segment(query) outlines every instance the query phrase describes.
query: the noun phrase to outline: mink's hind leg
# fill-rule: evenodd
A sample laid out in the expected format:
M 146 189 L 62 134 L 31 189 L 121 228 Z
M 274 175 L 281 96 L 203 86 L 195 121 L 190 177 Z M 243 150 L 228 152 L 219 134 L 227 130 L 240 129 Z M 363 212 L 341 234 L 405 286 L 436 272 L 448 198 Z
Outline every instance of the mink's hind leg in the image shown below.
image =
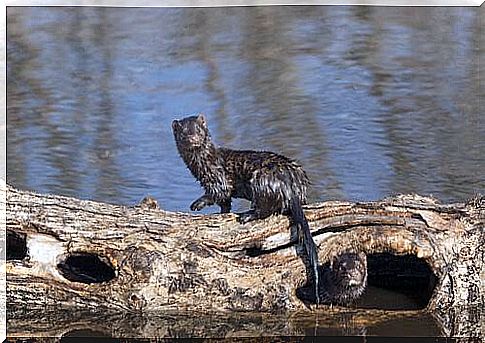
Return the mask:
M 263 199 L 256 199 L 251 206 L 254 208 L 247 212 L 240 214 L 239 218 L 239 222 L 244 223 L 260 219 L 264 219 L 276 213 L 281 213 L 281 209 L 279 206 L 275 206 L 275 201 L 270 201 L 266 200 L 260 201 Z
M 239 222 L 244 224 L 245 223 L 259 219 L 260 219 L 254 209 L 252 209 L 248 211 L 243 213 L 240 213 L 238 219 Z
M 190 205 L 190 209 L 193 211 L 199 211 L 203 209 L 205 207 L 210 206 L 214 204 L 214 201 L 210 195 L 204 194 L 204 195 L 197 199 Z

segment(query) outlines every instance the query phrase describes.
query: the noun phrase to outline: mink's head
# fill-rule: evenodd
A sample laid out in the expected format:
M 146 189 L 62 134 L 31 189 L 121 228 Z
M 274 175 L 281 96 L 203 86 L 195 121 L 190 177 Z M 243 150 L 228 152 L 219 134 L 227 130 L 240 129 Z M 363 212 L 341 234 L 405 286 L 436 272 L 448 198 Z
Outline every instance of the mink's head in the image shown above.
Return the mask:
M 345 253 L 335 257 L 332 262 L 331 267 L 335 280 L 339 283 L 342 288 L 350 290 L 354 288 L 359 289 L 366 286 L 367 278 L 367 261 L 365 253 L 361 252 L 359 253 Z
M 200 115 L 187 117 L 179 120 L 174 120 L 172 123 L 172 127 L 175 139 L 178 146 L 182 146 L 186 148 L 190 147 L 195 148 L 204 146 L 210 139 L 209 133 L 205 116 L 201 113 Z

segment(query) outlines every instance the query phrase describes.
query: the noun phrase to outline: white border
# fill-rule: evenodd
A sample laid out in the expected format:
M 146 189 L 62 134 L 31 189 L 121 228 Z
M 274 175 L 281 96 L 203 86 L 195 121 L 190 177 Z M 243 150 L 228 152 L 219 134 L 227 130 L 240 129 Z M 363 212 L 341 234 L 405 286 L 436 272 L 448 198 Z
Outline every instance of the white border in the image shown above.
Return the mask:
M 361 5 L 384 6 L 479 6 L 484 2 L 481 0 L 373 0 L 367 1 L 351 0 L 341 1 L 335 0 L 331 1 L 319 0 L 222 0 L 118 0 L 54 0 L 6 0 L 6 6 L 100 6 L 123 7 L 218 7 L 241 6 L 256 6 L 299 5 Z
M 0 122 L 0 190 L 2 190 L 6 188 L 6 8 L 3 4 L 0 8 L 0 16 L 1 48 L 0 59 L 2 67 L 0 76 L 2 88 L 1 95 L 2 100 L 0 106 L 1 117 Z M 6 322 L 6 192 L 0 191 L 0 229 L 3 231 L 0 234 L 0 241 L 2 252 L 0 255 L 0 340 L 3 342 L 6 338 L 7 331 Z
M 0 7 L 1 11 L 0 15 L 1 49 L 0 60 L 2 65 L 1 82 L 3 89 L 1 93 L 2 99 L 0 110 L 2 114 L 0 121 L 0 188 L 4 188 L 6 180 L 6 86 L 6 6 L 92 6 L 127 7 L 215 7 L 238 6 L 315 5 L 362 5 L 385 6 L 479 6 L 483 4 L 483 0 L 379 0 L 363 1 L 353 0 L 342 1 L 296 0 L 291 1 L 279 0 L 270 1 L 250 0 L 139 0 L 63 0 L 7 0 Z M 6 271 L 5 267 L 6 235 L 6 192 L 0 192 L 0 224 L 3 234 L 0 238 L 0 242 L 3 246 L 3 253 L 0 257 L 0 299 L 1 303 L 0 322 L 0 341 L 5 341 L 7 332 L 6 321 Z

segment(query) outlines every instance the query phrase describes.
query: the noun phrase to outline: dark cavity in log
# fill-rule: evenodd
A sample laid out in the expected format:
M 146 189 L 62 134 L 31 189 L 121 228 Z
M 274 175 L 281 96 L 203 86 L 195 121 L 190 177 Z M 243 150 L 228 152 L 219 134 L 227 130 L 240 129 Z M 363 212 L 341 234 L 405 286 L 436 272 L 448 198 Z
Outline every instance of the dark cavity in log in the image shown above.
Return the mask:
M 21 233 L 15 232 L 11 230 L 7 230 L 6 254 L 7 260 L 23 260 L 27 255 L 26 235 Z
M 429 265 L 423 260 L 414 255 L 410 254 L 402 255 L 398 256 L 390 253 L 377 253 L 367 255 L 368 267 L 368 285 L 402 294 L 414 300 L 418 309 L 424 309 L 428 304 L 435 288 L 437 279 Z M 379 308 L 389 308 L 395 309 L 395 304 L 388 304 L 388 307 L 384 304 L 380 303 Z M 369 302 L 365 307 L 372 307 Z
M 70 255 L 62 262 L 57 265 L 57 267 L 63 276 L 70 281 L 85 283 L 89 284 L 94 283 L 100 283 L 109 281 L 115 278 L 115 270 L 111 264 L 98 256 L 94 254 L 86 253 L 76 253 Z

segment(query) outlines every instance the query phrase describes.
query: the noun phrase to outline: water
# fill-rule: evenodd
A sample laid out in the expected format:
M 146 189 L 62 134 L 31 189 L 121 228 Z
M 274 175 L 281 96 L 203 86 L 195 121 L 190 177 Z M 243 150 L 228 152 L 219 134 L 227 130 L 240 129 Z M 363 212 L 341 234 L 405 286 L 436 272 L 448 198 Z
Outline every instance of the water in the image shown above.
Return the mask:
M 484 61 L 483 9 L 470 8 L 289 7 L 181 8 L 7 8 L 7 181 L 18 188 L 108 202 L 132 205 L 148 194 L 154 196 L 165 210 L 188 211 L 188 205 L 203 193 L 177 154 L 171 130 L 171 120 L 199 112 L 206 113 L 215 143 L 235 148 L 272 150 L 300 160 L 313 182 L 309 201 L 336 199 L 355 200 L 376 200 L 393 194 L 415 192 L 425 195 L 431 194 L 445 202 L 463 201 L 478 192 L 485 193 L 485 123 L 479 106 L 485 90 L 479 81 L 485 77 L 479 69 L 479 57 Z M 247 204 L 240 203 L 235 210 L 243 209 Z

